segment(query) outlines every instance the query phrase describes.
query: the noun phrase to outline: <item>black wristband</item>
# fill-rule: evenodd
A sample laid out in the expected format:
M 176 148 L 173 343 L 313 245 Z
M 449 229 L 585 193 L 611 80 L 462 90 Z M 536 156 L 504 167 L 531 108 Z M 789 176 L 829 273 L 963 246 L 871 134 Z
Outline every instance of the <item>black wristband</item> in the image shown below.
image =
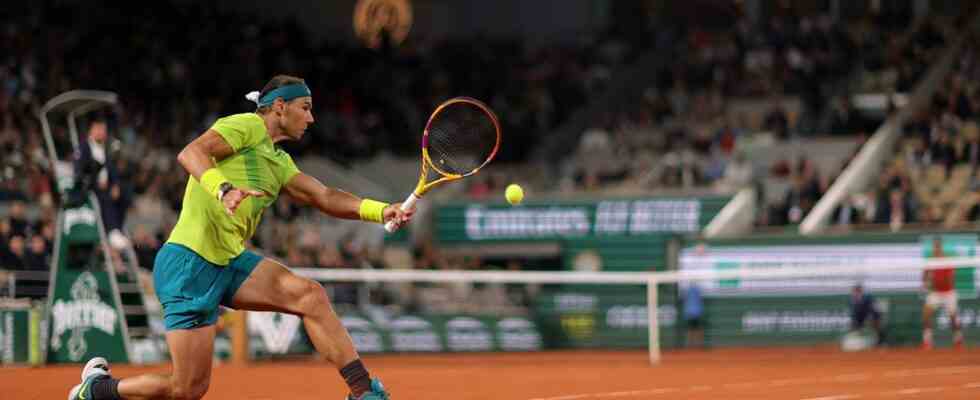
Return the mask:
M 221 201 L 226 193 L 234 189 L 234 186 L 229 182 L 224 182 L 219 186 L 218 191 L 218 200 Z

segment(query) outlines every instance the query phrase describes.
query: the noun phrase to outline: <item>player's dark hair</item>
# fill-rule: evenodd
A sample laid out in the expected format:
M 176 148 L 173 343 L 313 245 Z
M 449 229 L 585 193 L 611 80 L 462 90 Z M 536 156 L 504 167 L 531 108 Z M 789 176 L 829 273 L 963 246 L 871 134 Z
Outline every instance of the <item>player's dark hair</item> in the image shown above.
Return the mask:
M 259 98 L 261 98 L 271 91 L 287 85 L 296 84 L 306 84 L 304 79 L 298 77 L 287 75 L 276 75 L 261 89 Z M 260 108 L 256 111 L 261 114 L 267 112 L 269 109 L 268 105 Z

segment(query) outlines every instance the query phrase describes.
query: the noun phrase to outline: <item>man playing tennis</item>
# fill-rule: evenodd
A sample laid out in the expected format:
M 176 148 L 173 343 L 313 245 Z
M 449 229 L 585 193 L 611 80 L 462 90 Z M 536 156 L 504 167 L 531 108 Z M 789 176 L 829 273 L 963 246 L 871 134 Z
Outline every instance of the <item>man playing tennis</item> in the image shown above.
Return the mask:
M 300 139 L 308 125 L 313 122 L 311 92 L 301 78 L 280 75 L 273 78 L 257 96 L 248 96 L 259 105 L 256 112 L 233 115 L 217 120 L 211 128 L 184 148 L 177 159 L 191 176 L 186 187 L 181 213 L 168 241 L 157 254 L 153 270 L 155 290 L 163 307 L 167 341 L 173 361 L 172 374 L 149 374 L 117 380 L 109 375 L 108 363 L 101 356 L 90 360 L 83 369 L 81 383 L 72 389 L 68 400 L 165 399 L 199 399 L 208 391 L 219 304 L 241 310 L 274 311 L 298 315 L 316 349 L 338 368 L 350 389 L 348 399 L 367 400 L 389 399 L 378 379 L 372 379 L 359 357 L 349 335 L 333 310 L 323 287 L 314 281 L 295 275 L 283 265 L 245 249 L 245 243 L 254 233 L 263 212 L 282 191 L 300 203 L 310 205 L 333 217 L 402 225 L 411 218 L 414 210 L 402 211 L 397 203 L 390 205 L 327 187 L 314 178 L 299 171 L 288 154 L 275 146 L 279 141 Z
M 933 347 L 933 324 L 934 314 L 937 308 L 942 307 L 950 320 L 953 333 L 953 343 L 956 348 L 962 348 L 964 339 L 958 315 L 958 299 L 955 287 L 955 270 L 951 267 L 933 270 L 925 270 L 923 278 L 923 282 L 928 291 L 922 314 L 923 318 L 923 331 L 921 348 L 930 351 Z M 932 257 L 937 258 L 945 257 L 942 240 L 940 237 L 934 237 L 933 242 Z

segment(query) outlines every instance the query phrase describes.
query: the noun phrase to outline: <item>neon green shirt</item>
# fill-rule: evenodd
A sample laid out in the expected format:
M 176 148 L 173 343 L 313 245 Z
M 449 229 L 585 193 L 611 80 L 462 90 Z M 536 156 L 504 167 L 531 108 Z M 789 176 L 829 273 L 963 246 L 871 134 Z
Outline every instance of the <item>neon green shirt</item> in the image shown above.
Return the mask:
M 168 241 L 188 247 L 210 262 L 219 265 L 227 265 L 230 260 L 243 252 L 245 243 L 254 233 L 265 208 L 274 203 L 280 191 L 299 171 L 289 154 L 274 146 L 267 132 L 263 119 L 255 113 L 242 113 L 218 119 L 212 127 L 236 152 L 215 165 L 235 187 L 257 190 L 266 193 L 264 197 L 249 196 L 240 205 L 233 216 L 229 216 L 217 198 L 208 192 L 193 176 L 189 177 L 184 196 L 181 213 Z

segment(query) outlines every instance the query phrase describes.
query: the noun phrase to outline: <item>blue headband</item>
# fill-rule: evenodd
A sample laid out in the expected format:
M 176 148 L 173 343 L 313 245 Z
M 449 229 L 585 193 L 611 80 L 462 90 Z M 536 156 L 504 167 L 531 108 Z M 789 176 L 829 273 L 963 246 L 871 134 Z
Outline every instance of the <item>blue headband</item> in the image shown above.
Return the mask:
M 257 101 L 258 107 L 268 106 L 274 103 L 275 99 L 281 97 L 285 101 L 289 101 L 301 97 L 311 96 L 311 91 L 305 84 L 297 83 L 280 87 L 270 91 L 263 96 Z

